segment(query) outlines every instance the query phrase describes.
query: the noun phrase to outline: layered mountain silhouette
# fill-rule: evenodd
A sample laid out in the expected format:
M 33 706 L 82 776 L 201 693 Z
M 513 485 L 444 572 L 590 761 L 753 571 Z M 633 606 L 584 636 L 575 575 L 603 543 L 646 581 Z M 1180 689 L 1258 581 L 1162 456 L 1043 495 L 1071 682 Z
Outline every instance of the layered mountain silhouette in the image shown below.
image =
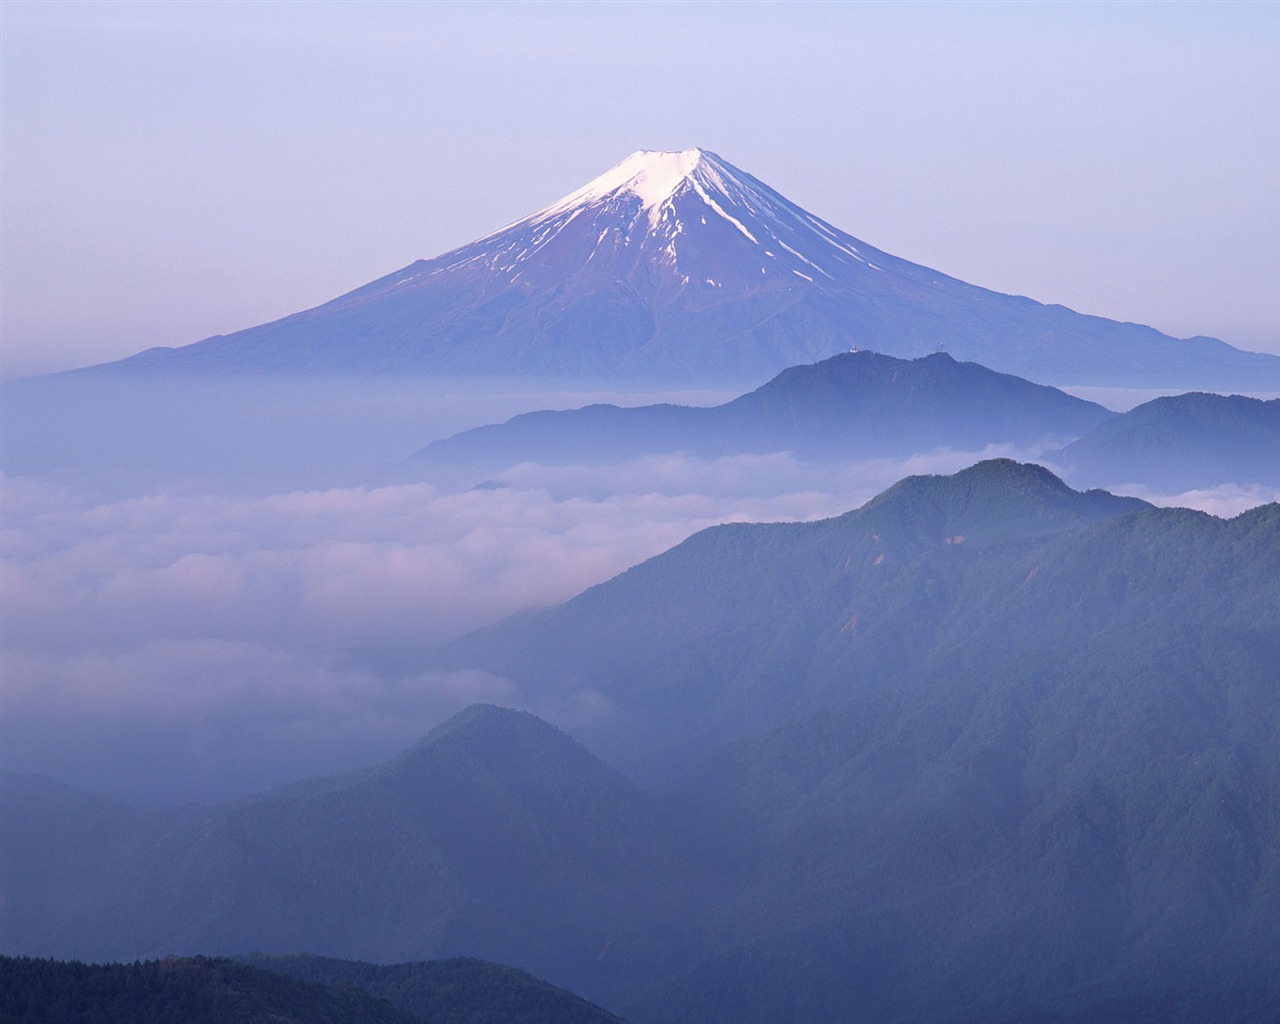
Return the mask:
M 3 952 L 95 959 L 130 959 L 174 953 L 312 952 L 387 962 L 469 955 L 522 966 L 543 977 L 571 981 L 579 991 L 624 991 L 631 971 L 642 977 L 680 965 L 704 893 L 712 891 L 650 799 L 558 730 L 527 713 L 477 705 L 450 720 L 397 759 L 365 772 L 305 782 L 249 800 L 210 809 L 144 812 L 38 777 L 0 773 L 5 824 L 0 871 Z
M 857 347 L 911 359 L 945 348 L 958 358 L 1048 383 L 1154 386 L 1280 386 L 1280 357 L 1242 352 L 1212 338 L 1174 339 L 1143 326 L 1108 320 L 977 287 L 877 249 L 805 211 L 754 177 L 707 150 L 636 152 L 582 188 L 507 227 L 434 259 L 422 260 L 322 305 L 274 322 L 179 348 L 149 350 L 113 366 L 132 371 L 163 369 L 208 373 L 414 373 L 609 380 L 750 381 Z
M 869 352 L 839 354 L 819 363 L 787 369 L 763 386 L 726 404 L 707 409 L 667 404 L 636 407 L 597 405 L 570 411 L 542 411 L 519 415 L 504 423 L 476 428 L 428 445 L 399 468 L 405 476 L 463 472 L 474 476 L 527 461 L 543 463 L 609 463 L 657 453 L 682 452 L 708 458 L 744 453 L 792 452 L 807 460 L 852 460 L 906 455 L 943 448 L 974 452 L 997 443 L 1032 443 L 1044 437 L 1075 437 L 1113 416 L 1107 409 L 1059 391 L 937 353 L 908 361 Z
M 1227 484 L 1280 486 L 1280 399 L 1264 401 L 1238 395 L 1226 396 L 1191 393 L 1149 401 L 1120 416 L 1101 422 L 1068 446 L 1045 453 L 1045 459 L 1068 470 L 1074 480 L 1092 484 L 1141 484 L 1174 492 Z
M 856 511 L 821 523 L 715 527 L 550 611 L 526 613 L 446 647 L 411 654 L 416 663 L 476 665 L 509 675 L 532 703 L 590 694 L 603 715 L 580 734 L 650 788 L 645 793 L 557 729 L 524 712 L 479 706 L 460 713 L 399 758 L 361 773 L 308 781 L 224 807 L 145 812 L 37 777 L 0 775 L 0 938 L 6 951 L 96 958 L 299 948 L 373 961 L 476 954 L 531 970 L 641 1024 L 855 1020 L 890 1022 L 1255 1022 L 1280 1005 L 1280 685 L 1280 505 L 1263 506 L 1230 520 L 1069 487 L 1042 467 L 994 459 L 948 477 L 909 477 Z

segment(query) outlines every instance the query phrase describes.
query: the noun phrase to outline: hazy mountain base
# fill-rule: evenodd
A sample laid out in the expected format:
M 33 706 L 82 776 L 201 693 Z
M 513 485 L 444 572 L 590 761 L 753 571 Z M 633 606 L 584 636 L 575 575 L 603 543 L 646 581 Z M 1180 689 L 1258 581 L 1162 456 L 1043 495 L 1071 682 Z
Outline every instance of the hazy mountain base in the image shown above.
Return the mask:
M 639 390 L 608 388 L 590 380 L 576 381 L 572 390 L 555 381 L 501 377 L 437 380 L 408 376 L 282 374 L 262 376 L 145 373 L 116 374 L 92 369 L 0 384 L 0 467 L 9 477 L 43 477 L 110 495 L 133 495 L 155 491 L 217 490 L 226 493 L 278 493 L 292 489 L 366 485 L 428 441 L 524 411 L 604 401 L 638 404 L 655 401 L 712 402 L 730 399 L 739 391 Z
M 394 962 L 471 955 L 518 966 L 597 998 L 623 993 L 690 960 L 716 891 L 711 873 L 654 802 L 559 731 L 525 713 L 480 706 L 459 714 L 393 762 L 350 775 L 315 779 L 224 807 L 142 812 L 38 778 L 0 773 L 0 796 L 7 825 L 0 850 L 3 940 L 6 951 L 113 960 L 200 950 L 223 955 L 254 949 L 281 952 L 306 948 L 334 956 Z
M 430 407 L 443 423 L 468 401 L 464 395 L 296 381 L 271 388 L 261 381 L 195 390 L 126 389 L 104 406 L 75 391 L 43 406 L 38 388 L 16 406 L 6 398 L 3 442 L 49 475 L 4 478 L 3 587 L 5 684 L 3 766 L 51 775 L 153 807 L 192 799 L 220 803 L 305 775 L 347 771 L 386 759 L 465 706 L 478 701 L 518 704 L 574 728 L 554 707 L 528 703 L 504 680 L 481 673 L 437 673 L 390 681 L 343 662 L 351 647 L 445 641 L 525 607 L 556 604 L 716 522 L 810 519 L 856 506 L 907 473 L 953 471 L 981 455 L 946 450 L 901 459 L 816 464 L 782 454 L 705 459 L 675 454 L 604 467 L 522 465 L 502 473 L 501 484 L 457 492 L 429 484 L 371 486 L 372 471 L 421 442 L 423 430 L 408 413 Z M 23 433 L 9 428 L 28 414 Z

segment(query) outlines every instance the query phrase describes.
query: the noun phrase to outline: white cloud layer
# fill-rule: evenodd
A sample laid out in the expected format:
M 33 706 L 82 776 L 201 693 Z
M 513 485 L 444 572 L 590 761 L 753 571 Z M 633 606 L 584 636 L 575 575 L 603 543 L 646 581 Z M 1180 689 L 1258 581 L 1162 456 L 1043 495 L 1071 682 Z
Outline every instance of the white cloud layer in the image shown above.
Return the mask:
M 804 465 L 785 455 L 732 457 L 709 462 L 680 456 L 656 457 L 608 468 L 519 466 L 500 474 L 501 487 L 450 494 L 426 484 L 302 491 L 252 497 L 183 492 L 104 499 L 67 486 L 29 478 L 3 479 L 2 639 L 4 767 L 44 772 L 144 801 L 226 798 L 309 774 L 358 767 L 397 753 L 455 710 L 478 700 L 521 706 L 523 697 L 510 682 L 480 673 L 446 673 L 391 681 L 354 666 L 343 656 L 350 647 L 439 642 L 523 608 L 560 602 L 716 522 L 814 519 L 847 511 L 910 473 L 952 472 L 980 456 L 943 451 L 902 462 L 873 462 L 835 470 Z M 1279 496 L 1228 488 L 1159 500 L 1229 514 Z M 585 693 L 573 706 L 534 709 L 568 726 L 599 698 Z
M 352 646 L 440 641 L 523 608 L 559 602 L 712 524 L 730 520 L 794 519 L 835 514 L 875 492 L 879 482 L 849 477 L 817 488 L 786 458 L 705 462 L 661 458 L 605 471 L 523 466 L 509 473 L 509 486 L 454 494 L 423 485 L 302 491 L 255 497 L 183 492 L 104 499 L 68 486 L 30 478 L 5 478 L 2 561 L 4 766 L 49 773 L 142 800 L 215 799 L 318 771 L 355 767 L 397 752 L 446 716 L 477 699 L 520 705 L 519 691 L 503 680 L 468 672 L 392 683 L 351 667 L 342 656 Z M 754 497 L 765 478 L 779 481 L 765 497 Z
M 1274 502 L 1280 502 L 1280 490 L 1258 485 L 1225 484 L 1211 488 L 1189 490 L 1173 494 L 1161 493 L 1139 484 L 1110 488 L 1120 493 L 1130 494 L 1162 507 L 1179 507 L 1197 509 L 1222 518 L 1232 518 L 1251 508 Z

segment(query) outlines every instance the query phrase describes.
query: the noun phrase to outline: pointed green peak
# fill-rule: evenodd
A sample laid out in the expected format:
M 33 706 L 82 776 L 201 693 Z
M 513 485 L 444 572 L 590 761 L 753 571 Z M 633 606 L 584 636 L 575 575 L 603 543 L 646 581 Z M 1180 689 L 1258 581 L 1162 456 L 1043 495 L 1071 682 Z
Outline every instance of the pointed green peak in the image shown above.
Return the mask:
M 923 544 L 944 540 L 978 546 L 1050 534 L 1151 507 L 1147 502 L 1100 491 L 1076 492 L 1044 466 L 1000 458 L 985 460 L 949 476 L 929 475 L 907 477 L 843 519 L 870 523 L 901 539 Z

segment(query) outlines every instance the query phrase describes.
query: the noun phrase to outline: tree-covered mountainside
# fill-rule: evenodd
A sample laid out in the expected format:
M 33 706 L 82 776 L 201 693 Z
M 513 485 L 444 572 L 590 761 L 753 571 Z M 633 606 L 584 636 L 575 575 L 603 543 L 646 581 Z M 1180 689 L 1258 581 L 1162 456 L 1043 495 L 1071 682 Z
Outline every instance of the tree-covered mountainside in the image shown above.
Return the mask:
M 808 999 L 807 1019 L 844 1019 L 864 1008 L 884 1020 L 1252 1020 L 1262 1006 L 1280 1006 L 1280 941 L 1274 927 L 1280 908 L 1280 640 L 1275 627 L 1243 630 L 1147 624 L 1138 629 L 1099 626 L 1093 640 L 1048 648 L 1031 660 L 973 658 L 930 665 L 911 690 L 871 694 L 724 747 L 676 788 L 688 818 L 720 842 L 742 897 L 734 919 L 747 922 L 727 947 L 626 1010 L 637 1020 L 676 1021 L 695 998 L 700 1021 L 766 1022 L 784 999 Z M 779 969 L 788 984 L 761 983 Z
M 267 1024 L 420 1024 L 426 1018 L 416 1018 L 355 986 L 336 987 L 308 982 L 228 960 L 199 957 L 130 963 L 93 964 L 24 958 L 0 957 L 0 1023 L 7 1024 Z
M 1044 457 L 1069 472 L 1072 479 L 1093 485 L 1141 484 L 1173 492 L 1228 484 L 1280 486 L 1280 398 L 1266 401 L 1240 396 L 1190 393 L 1153 400 L 1097 425 L 1082 437 L 1063 448 L 1046 453 Z
M 292 1024 L 623 1024 L 622 1019 L 578 997 L 517 969 L 467 958 L 392 965 L 379 965 L 301 955 L 269 956 L 254 954 L 228 959 L 193 957 L 129 963 L 89 964 L 41 959 L 0 957 L 0 1024 Z
M 905 455 L 942 448 L 975 451 L 996 443 L 1032 443 L 1045 438 L 1078 436 L 1114 415 L 1096 404 L 971 363 L 958 363 L 943 352 L 910 360 L 857 351 L 785 370 L 760 388 L 712 409 L 660 404 L 631 408 L 599 404 L 571 411 L 525 413 L 505 423 L 480 427 L 428 445 L 400 468 L 404 474 L 435 476 L 448 471 L 479 475 L 526 461 L 546 463 L 605 463 L 658 453 L 681 451 L 708 458 L 733 454 L 789 451 L 810 460 L 852 460 Z
M 1006 619 L 1033 597 L 1068 601 L 1080 595 L 1037 579 L 1053 539 L 1147 505 L 1101 492 L 1075 492 L 1041 467 L 993 459 L 949 477 L 909 477 L 859 509 L 833 519 L 803 524 L 733 524 L 709 529 L 555 609 L 523 614 L 432 651 L 399 653 L 404 671 L 425 667 L 482 668 L 515 681 L 530 699 L 564 699 L 576 693 L 597 695 L 609 710 L 579 727 L 578 736 L 647 783 L 669 780 L 717 744 L 869 689 L 909 686 L 931 662 L 945 663 L 986 622 L 1001 636 L 1012 629 Z M 1008 643 L 1035 651 L 1059 628 L 1073 628 L 1056 612 L 1043 621 L 1027 615 L 1026 632 Z
M 647 795 L 557 730 L 526 713 L 473 707 L 397 759 L 363 773 L 307 782 L 228 807 L 145 814 L 37 779 L 3 778 L 0 935 L 8 951 L 131 957 L 132 949 L 314 951 L 375 961 L 477 955 L 526 968 L 643 1024 L 857 1020 L 894 1024 L 1150 1022 L 1256 1024 L 1280 1007 L 1280 540 L 1280 504 L 1227 519 L 1069 488 L 1043 468 L 996 460 L 948 477 L 910 477 L 856 511 L 819 523 L 715 527 L 552 610 L 525 614 L 442 648 L 399 653 L 405 672 L 430 664 L 483 667 L 514 679 L 529 703 L 597 709 L 580 733 L 604 759 L 647 781 Z
M 270 956 L 257 954 L 237 958 L 244 962 L 291 977 L 332 986 L 355 986 L 382 998 L 426 1024 L 622 1024 L 622 1020 L 599 1007 L 515 968 L 468 958 L 397 964 L 374 964 L 299 954 Z

